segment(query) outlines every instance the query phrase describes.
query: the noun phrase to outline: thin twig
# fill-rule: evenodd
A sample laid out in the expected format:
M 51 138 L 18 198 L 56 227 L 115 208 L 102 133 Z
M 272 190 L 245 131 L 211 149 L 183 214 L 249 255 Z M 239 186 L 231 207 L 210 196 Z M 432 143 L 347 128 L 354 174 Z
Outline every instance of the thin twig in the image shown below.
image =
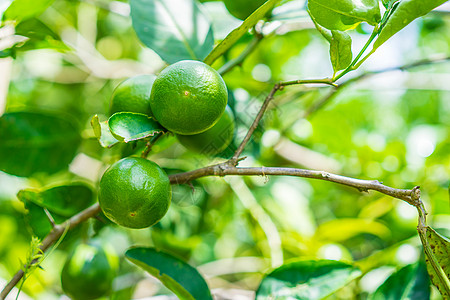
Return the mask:
M 56 223 L 50 212 L 49 212 L 47 208 L 44 208 L 44 211 L 48 219 L 51 224 L 52 227 L 55 227 L 56 225 Z
M 276 92 L 282 89 L 286 86 L 294 85 L 307 84 L 324 84 L 329 85 L 336 86 L 329 78 L 325 79 L 298 80 L 296 80 L 276 83 L 272 89 L 269 94 L 265 99 L 260 109 L 248 131 L 246 135 L 234 154 L 230 161 L 231 164 L 236 165 L 238 161 L 238 159 L 242 153 L 246 145 L 249 141 L 254 132 L 258 126 L 260 121 L 262 118 L 271 100 L 273 100 L 274 96 Z
M 260 121 L 264 114 L 270 102 L 273 98 L 275 94 L 281 87 L 281 86 L 278 82 L 272 89 L 271 91 L 264 101 L 257 115 L 249 129 L 246 135 L 235 152 L 233 156 L 230 160 L 232 164 L 236 165 L 238 159 L 242 153 L 246 145 L 249 141 L 254 132 L 258 126 Z
M 157 141 L 159 138 L 163 136 L 163 133 L 159 132 L 150 139 L 148 140 L 146 145 L 145 148 L 141 154 L 142 159 L 143 158 L 147 158 L 148 154 L 150 153 L 153 146 Z
M 411 197 L 412 190 L 404 189 L 398 189 L 387 186 L 376 180 L 365 180 L 353 178 L 322 171 L 293 168 L 269 167 L 238 167 L 231 165 L 227 162 L 214 165 L 183 173 L 175 174 L 169 176 L 171 184 L 183 184 L 202 177 L 215 176 L 228 176 L 232 175 L 247 176 L 265 176 L 269 175 L 284 176 L 290 176 L 323 180 L 332 182 L 358 189 L 360 191 L 374 190 L 384 194 L 407 202 L 412 205 L 417 205 Z
M 330 79 L 328 78 L 324 78 L 326 79 L 322 79 L 302 80 L 296 80 L 281 82 L 279 83 L 281 87 L 289 86 L 293 85 L 308 84 L 321 84 L 330 85 L 334 87 L 338 87 L 338 85 Z

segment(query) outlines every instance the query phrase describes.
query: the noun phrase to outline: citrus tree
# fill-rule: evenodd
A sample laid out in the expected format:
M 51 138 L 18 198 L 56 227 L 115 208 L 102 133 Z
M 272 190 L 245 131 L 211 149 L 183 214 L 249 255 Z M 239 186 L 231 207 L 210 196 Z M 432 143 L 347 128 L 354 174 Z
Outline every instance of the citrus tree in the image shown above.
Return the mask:
M 0 4 L 0 113 L 0 259 L 1 299 L 9 297 L 47 299 L 65 295 L 73 299 L 136 299 L 143 295 L 185 299 L 450 299 L 450 259 L 448 187 L 450 181 L 448 64 L 450 43 L 448 5 L 444 0 L 299 0 L 237 1 L 158 0 L 102 1 L 7 0 Z

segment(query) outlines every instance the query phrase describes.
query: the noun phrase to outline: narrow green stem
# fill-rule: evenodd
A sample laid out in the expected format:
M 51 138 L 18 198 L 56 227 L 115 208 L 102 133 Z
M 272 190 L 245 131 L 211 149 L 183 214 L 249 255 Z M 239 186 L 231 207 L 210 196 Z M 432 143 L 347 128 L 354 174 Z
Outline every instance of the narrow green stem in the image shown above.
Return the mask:
M 153 145 L 156 143 L 159 138 L 163 136 L 164 133 L 159 132 L 150 139 L 148 141 L 141 155 L 142 158 L 147 158 L 147 157 L 151 150 Z
M 355 70 L 358 66 L 359 67 L 360 63 L 358 63 L 359 60 L 365 52 L 369 46 L 379 33 L 379 28 L 377 24 L 374 29 L 371 35 L 363 47 L 355 58 L 349 66 L 343 71 L 336 76 L 335 75 L 332 79 L 333 83 L 351 71 Z M 366 60 L 368 57 L 367 55 L 362 61 Z M 369 55 L 373 53 L 373 51 L 372 50 L 369 54 Z
M 360 60 L 352 69 L 353 70 L 354 70 L 358 69 L 361 65 L 363 63 L 376 51 L 376 49 L 372 49 L 369 53 Z
M 324 78 L 326 79 L 321 79 L 301 80 L 296 80 L 281 82 L 279 84 L 280 87 L 288 86 L 292 85 L 305 84 L 323 84 L 330 85 L 335 87 L 339 86 L 337 84 L 333 82 L 333 80 L 329 78 Z
M 18 290 L 15 300 L 18 300 L 19 299 L 19 295 L 23 287 L 24 283 L 27 278 L 27 276 L 24 276 L 21 281 L 20 286 L 19 285 Z

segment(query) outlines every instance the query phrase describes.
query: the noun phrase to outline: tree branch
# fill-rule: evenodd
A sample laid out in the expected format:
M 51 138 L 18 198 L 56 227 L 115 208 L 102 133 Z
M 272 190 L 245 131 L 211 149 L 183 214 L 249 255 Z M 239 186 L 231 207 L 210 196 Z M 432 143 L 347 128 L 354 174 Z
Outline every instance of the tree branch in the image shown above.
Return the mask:
M 307 84 L 324 84 L 334 86 L 338 86 L 329 79 L 327 78 L 325 79 L 298 80 L 280 82 L 275 84 L 269 94 L 265 99 L 258 113 L 248 131 L 246 135 L 236 151 L 230 161 L 232 164 L 236 165 L 246 145 L 249 141 L 254 132 L 258 126 L 260 121 L 262 118 L 271 100 L 273 100 L 275 93 L 282 89 L 286 86 L 294 85 Z

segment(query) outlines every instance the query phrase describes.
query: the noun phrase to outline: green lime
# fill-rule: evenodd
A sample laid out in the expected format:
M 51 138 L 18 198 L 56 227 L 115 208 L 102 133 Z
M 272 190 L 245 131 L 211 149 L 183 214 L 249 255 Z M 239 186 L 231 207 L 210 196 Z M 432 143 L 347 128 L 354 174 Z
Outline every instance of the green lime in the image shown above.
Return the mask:
M 121 226 L 132 228 L 145 228 L 153 225 L 159 221 L 166 213 L 169 207 L 171 200 L 171 188 L 169 179 L 166 173 L 155 163 L 146 159 L 135 157 L 129 157 L 120 160 L 112 165 L 106 170 L 101 179 L 98 197 L 100 206 L 105 215 L 112 221 Z
M 235 17 L 239 19 L 244 20 L 257 9 L 263 4 L 267 1 L 265 0 L 223 0 L 224 3 L 228 11 Z
M 189 135 L 200 133 L 212 127 L 218 120 L 223 113 L 226 106 L 228 97 L 226 85 L 219 73 L 209 66 L 199 61 L 184 60 L 171 65 L 164 69 L 157 77 L 153 86 L 150 99 L 150 103 L 152 111 L 156 120 L 169 130 L 175 133 Z
M 233 139 L 235 127 L 234 120 L 234 116 L 231 109 L 228 105 L 224 113 L 213 127 L 199 134 L 193 135 L 176 135 L 181 144 L 189 150 L 207 155 L 215 155 L 225 150 L 229 146 Z
M 110 246 L 93 243 L 91 244 L 79 244 L 69 256 L 65 263 L 61 273 L 61 282 L 64 293 L 73 299 L 82 300 L 95 299 L 109 294 L 112 288 L 112 284 L 117 272 L 119 263 L 119 259 Z
M 149 115 L 152 115 L 149 102 L 150 95 L 153 83 L 156 78 L 156 75 L 141 75 L 132 77 L 120 83 L 115 89 L 111 97 L 110 110 L 110 115 L 111 115 L 117 112 L 132 112 L 141 113 Z

